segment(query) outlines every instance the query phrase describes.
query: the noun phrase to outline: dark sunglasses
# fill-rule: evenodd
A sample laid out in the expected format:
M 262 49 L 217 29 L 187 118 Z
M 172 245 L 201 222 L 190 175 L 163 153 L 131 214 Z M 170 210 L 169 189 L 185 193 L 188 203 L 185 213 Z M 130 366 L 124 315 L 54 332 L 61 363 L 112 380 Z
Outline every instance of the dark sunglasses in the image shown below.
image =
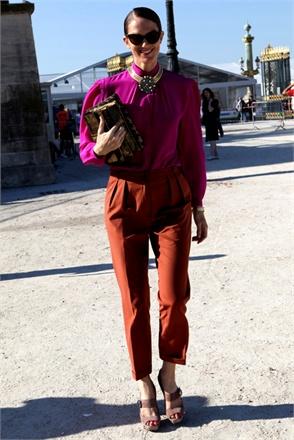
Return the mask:
M 137 46 L 142 45 L 144 40 L 146 40 L 149 44 L 153 44 L 157 43 L 160 37 L 161 33 L 162 32 L 154 30 L 149 32 L 145 35 L 137 34 L 128 34 L 127 37 L 130 41 L 132 44 Z

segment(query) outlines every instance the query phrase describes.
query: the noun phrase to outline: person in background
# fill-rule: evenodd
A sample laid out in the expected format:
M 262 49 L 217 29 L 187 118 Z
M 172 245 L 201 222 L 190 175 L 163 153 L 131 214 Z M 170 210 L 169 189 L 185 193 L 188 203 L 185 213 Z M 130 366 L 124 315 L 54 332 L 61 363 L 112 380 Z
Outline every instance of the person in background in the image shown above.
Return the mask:
M 294 82 L 292 82 L 283 90 L 282 94 L 285 96 L 290 97 L 288 98 L 292 100 L 288 102 L 288 106 L 289 106 L 288 110 L 294 112 Z
M 252 121 L 253 119 L 253 112 L 254 102 L 252 96 L 249 96 L 248 101 L 246 103 L 246 117 L 247 121 Z
M 65 153 L 67 157 L 71 156 L 73 152 L 73 139 L 72 134 L 71 121 L 69 111 L 65 109 L 64 104 L 60 104 L 58 112 L 56 114 L 56 118 L 60 141 L 60 156 L 65 158 L 64 153 Z
M 205 127 L 206 139 L 205 137 L 206 142 L 210 143 L 210 155 L 208 156 L 208 160 L 219 159 L 217 148 L 217 142 L 219 139 L 218 133 L 219 127 L 219 122 L 220 112 L 219 103 L 217 99 L 215 99 L 214 94 L 210 88 L 205 88 L 202 92 L 201 96 L 202 98 L 202 122 Z
M 80 118 L 81 114 L 80 116 L 80 110 L 79 108 L 75 115 L 75 135 L 78 136 L 79 134 Z
M 239 120 L 242 122 L 246 122 L 246 105 L 242 97 L 239 97 L 236 104 L 236 110 L 238 111 L 239 115 Z
M 205 159 L 202 141 L 200 118 L 200 97 L 196 82 L 162 68 L 157 61 L 163 34 L 160 18 L 153 10 L 145 7 L 138 7 L 129 12 L 124 21 L 124 42 L 133 55 L 133 63 L 129 69 L 112 76 L 96 81 L 86 95 L 81 115 L 80 136 L 80 158 L 85 165 L 105 165 L 104 156 L 120 147 L 126 134 L 125 128 L 118 123 L 108 131 L 104 130 L 105 122 L 102 116 L 98 129 L 96 142 L 92 140 L 89 129 L 84 118 L 86 110 L 116 93 L 127 109 L 143 140 L 144 150 L 135 153 L 132 161 L 123 165 L 110 165 L 110 174 L 105 197 L 105 221 L 111 248 L 113 265 L 121 293 L 126 338 L 130 359 L 133 378 L 137 381 L 141 398 L 140 403 L 140 417 L 145 430 L 154 431 L 159 429 L 160 417 L 156 399 L 156 389 L 151 377 L 152 367 L 150 312 L 150 296 L 148 276 L 149 241 L 154 252 L 157 265 L 159 289 L 158 293 L 159 309 L 159 354 L 163 364 L 158 375 L 158 381 L 163 394 L 167 418 L 174 424 L 182 422 L 184 415 L 183 399 L 175 377 L 176 364 L 186 364 L 189 330 L 186 315 L 186 305 L 190 296 L 190 285 L 188 275 L 188 265 L 191 240 L 191 221 L 193 217 L 198 233 L 193 239 L 199 243 L 207 237 L 207 226 L 202 202 L 206 185 Z

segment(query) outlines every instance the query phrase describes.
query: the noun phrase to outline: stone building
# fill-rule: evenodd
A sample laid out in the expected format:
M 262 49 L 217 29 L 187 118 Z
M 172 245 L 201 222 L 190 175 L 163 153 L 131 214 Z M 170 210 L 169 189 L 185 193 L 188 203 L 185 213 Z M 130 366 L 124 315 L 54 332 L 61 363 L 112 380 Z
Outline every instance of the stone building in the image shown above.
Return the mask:
M 1 82 L 1 92 L 2 126 L 1 136 L 2 150 L 2 186 L 8 187 L 52 183 L 55 179 L 54 168 L 51 163 L 43 109 L 31 19 L 31 15 L 34 10 L 34 5 L 29 2 L 11 4 L 7 1 L 1 1 L 1 61 L 2 65 Z

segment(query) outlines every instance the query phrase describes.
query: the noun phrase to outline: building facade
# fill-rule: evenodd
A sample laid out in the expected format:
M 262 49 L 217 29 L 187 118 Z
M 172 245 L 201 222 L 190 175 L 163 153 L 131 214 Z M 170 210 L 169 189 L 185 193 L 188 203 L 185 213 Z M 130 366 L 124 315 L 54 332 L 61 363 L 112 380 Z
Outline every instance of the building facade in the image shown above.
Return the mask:
M 291 78 L 290 67 L 290 52 L 288 48 L 284 47 L 275 47 L 275 48 L 270 45 L 268 45 L 262 52 L 260 57 L 261 63 L 262 86 L 263 92 L 263 96 L 266 98 L 277 96 L 282 96 L 282 92 L 290 83 Z
M 7 187 L 52 183 L 55 179 L 55 172 L 51 162 L 43 110 L 36 55 L 31 20 L 31 15 L 34 10 L 34 5 L 28 2 L 11 4 L 1 1 L 1 59 L 2 63 L 1 86 L 1 110 L 2 128 L 1 132 L 2 150 L 2 160 L 1 164 L 2 178 L 2 186 Z

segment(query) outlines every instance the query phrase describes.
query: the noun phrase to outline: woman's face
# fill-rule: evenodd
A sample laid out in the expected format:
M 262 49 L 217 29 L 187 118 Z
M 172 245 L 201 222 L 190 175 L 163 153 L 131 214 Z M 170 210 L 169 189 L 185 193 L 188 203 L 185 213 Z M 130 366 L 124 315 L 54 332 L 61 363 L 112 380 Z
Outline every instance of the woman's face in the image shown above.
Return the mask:
M 210 92 L 207 90 L 204 91 L 204 95 L 208 100 L 210 97 Z
M 124 43 L 128 46 L 132 53 L 135 64 L 144 69 L 148 68 L 150 70 L 155 66 L 157 62 L 157 58 L 160 50 L 160 46 L 163 36 L 163 32 L 161 31 L 159 40 L 154 44 L 146 42 L 146 38 L 140 45 L 134 45 L 126 35 L 124 38 Z M 150 20 L 141 17 L 137 17 L 133 14 L 133 19 L 129 23 L 127 31 L 127 35 L 134 34 L 139 34 L 143 36 L 147 34 L 152 31 L 159 31 L 158 27 L 156 23 Z

